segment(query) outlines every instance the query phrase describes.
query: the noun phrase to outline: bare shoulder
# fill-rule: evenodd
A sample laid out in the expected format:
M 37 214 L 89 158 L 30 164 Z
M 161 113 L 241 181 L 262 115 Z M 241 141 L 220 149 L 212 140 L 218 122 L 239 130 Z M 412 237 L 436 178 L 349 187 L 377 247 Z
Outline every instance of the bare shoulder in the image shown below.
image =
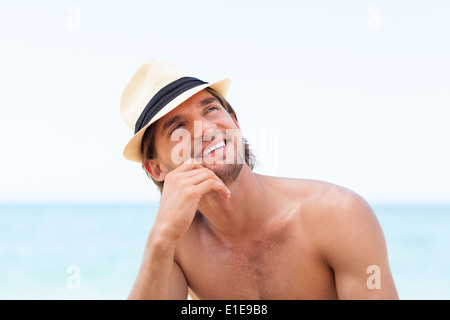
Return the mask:
M 309 229 L 315 231 L 316 237 L 325 241 L 328 247 L 331 240 L 338 241 L 347 239 L 351 239 L 350 235 L 354 235 L 356 240 L 358 236 L 364 236 L 371 235 L 380 239 L 384 238 L 382 231 L 374 212 L 368 202 L 360 195 L 354 191 L 341 186 L 329 183 L 323 183 L 318 187 L 302 202 L 301 209 L 301 213 L 303 222 L 308 225 Z
M 323 181 L 307 179 L 292 178 L 258 175 L 260 179 L 266 186 L 270 188 L 280 197 L 294 201 L 294 202 L 303 201 L 309 198 L 313 195 L 325 190 L 332 186 L 332 184 Z
M 302 202 L 302 210 L 316 214 L 324 213 L 328 214 L 340 212 L 359 211 L 370 210 L 370 207 L 366 200 L 354 191 L 338 185 L 323 181 L 307 179 L 300 179 L 263 176 L 260 176 L 264 181 L 275 189 L 281 194 L 291 199 L 296 202 Z
M 343 234 L 357 229 L 362 231 L 380 232 L 381 228 L 372 209 L 366 200 L 356 192 L 338 185 L 323 181 L 314 180 L 270 177 L 264 177 L 265 181 L 270 185 L 277 189 L 280 197 L 287 201 L 298 204 L 294 214 L 298 216 L 304 232 L 311 233 L 316 238 L 330 236 L 334 236 L 338 233 Z
M 372 216 L 373 212 L 369 204 L 364 198 L 354 191 L 341 186 L 329 183 L 326 183 L 319 188 L 318 188 L 304 201 L 303 208 L 305 214 L 313 214 L 318 216 L 318 218 L 337 219 L 352 219 L 357 217 Z
M 297 213 L 300 223 L 299 231 L 307 235 L 309 241 L 314 247 L 325 265 L 327 265 L 333 270 L 339 298 L 344 299 L 399 299 L 389 265 L 386 243 L 382 229 L 374 212 L 366 200 L 354 191 L 329 183 L 316 184 L 307 198 L 303 199 Z M 367 270 L 375 266 L 377 271 L 377 290 L 373 290 L 372 283 L 367 285 Z

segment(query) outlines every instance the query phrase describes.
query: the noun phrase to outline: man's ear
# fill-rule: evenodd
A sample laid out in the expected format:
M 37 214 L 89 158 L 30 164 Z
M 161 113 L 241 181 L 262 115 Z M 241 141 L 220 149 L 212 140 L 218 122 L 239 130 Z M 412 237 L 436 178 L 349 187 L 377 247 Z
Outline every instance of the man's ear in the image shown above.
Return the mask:
M 149 159 L 145 161 L 144 166 L 145 171 L 156 181 L 160 182 L 165 180 L 165 176 L 166 176 L 168 172 L 166 168 L 157 160 L 153 159 Z

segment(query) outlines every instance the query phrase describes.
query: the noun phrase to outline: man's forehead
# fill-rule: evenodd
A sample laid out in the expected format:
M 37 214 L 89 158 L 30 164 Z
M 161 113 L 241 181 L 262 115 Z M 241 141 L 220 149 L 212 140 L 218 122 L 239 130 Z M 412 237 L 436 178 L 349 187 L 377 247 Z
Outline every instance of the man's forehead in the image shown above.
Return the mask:
M 165 127 L 166 127 L 175 121 L 177 121 L 181 118 L 191 109 L 203 107 L 213 102 L 217 101 L 219 100 L 210 93 L 204 89 L 188 99 L 160 119 L 155 123 L 160 132 L 164 131 Z

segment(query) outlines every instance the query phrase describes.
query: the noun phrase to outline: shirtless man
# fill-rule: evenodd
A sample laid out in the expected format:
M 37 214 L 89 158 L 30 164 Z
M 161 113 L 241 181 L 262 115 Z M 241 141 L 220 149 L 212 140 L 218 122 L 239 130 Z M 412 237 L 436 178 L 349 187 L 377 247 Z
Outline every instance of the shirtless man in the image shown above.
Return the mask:
M 148 126 L 151 137 L 143 140 L 147 145 L 141 146 L 143 168 L 156 183 L 160 183 L 161 199 L 157 215 L 147 241 L 140 270 L 129 297 L 131 299 L 186 299 L 189 295 L 194 299 L 397 299 L 398 297 L 389 266 L 386 245 L 382 230 L 370 206 L 360 196 L 349 190 L 326 182 L 266 176 L 254 173 L 244 157 L 239 139 L 229 139 L 227 132 L 240 130 L 235 114 L 226 109 L 220 96 L 209 89 L 201 89 Z M 180 146 L 190 146 L 192 152 L 180 163 L 179 155 Z M 148 150 L 149 144 L 153 150 L 153 156 L 149 158 L 143 150 Z M 184 139 L 172 139 L 181 129 Z M 375 286 L 369 281 L 372 273 L 376 273 Z M 200 140 L 201 154 L 194 150 Z M 228 161 L 210 161 L 217 157 Z M 219 147 L 210 153 L 213 146 Z M 228 153 L 231 148 L 237 152 Z

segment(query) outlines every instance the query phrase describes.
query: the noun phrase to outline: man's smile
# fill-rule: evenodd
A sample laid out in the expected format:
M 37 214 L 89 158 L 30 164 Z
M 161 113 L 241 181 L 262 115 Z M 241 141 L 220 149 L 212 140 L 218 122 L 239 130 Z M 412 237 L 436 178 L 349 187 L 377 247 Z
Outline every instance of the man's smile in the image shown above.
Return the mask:
M 214 155 L 218 152 L 222 152 L 225 150 L 226 146 L 226 140 L 218 142 L 214 142 L 205 147 L 202 154 L 203 158 L 204 158 L 210 155 Z

